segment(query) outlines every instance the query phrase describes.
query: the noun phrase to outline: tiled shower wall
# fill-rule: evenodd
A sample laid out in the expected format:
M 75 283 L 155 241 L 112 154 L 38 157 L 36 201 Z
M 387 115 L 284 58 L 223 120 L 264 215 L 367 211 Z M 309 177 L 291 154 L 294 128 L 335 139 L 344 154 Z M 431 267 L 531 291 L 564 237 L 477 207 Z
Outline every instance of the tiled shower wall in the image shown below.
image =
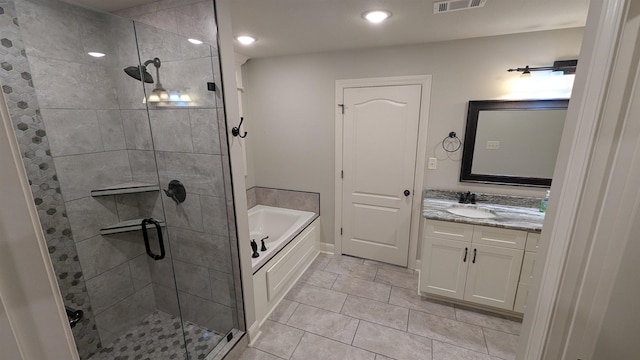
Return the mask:
M 0 59 L 1 63 L 0 78 L 2 88 L 14 126 L 40 219 L 65 305 L 84 311 L 85 319 L 73 329 L 75 340 L 82 358 L 86 358 L 95 352 L 100 345 L 100 341 L 86 287 L 85 280 L 80 264 L 69 221 L 49 143 L 50 139 L 44 126 L 33 80 L 33 72 L 27 59 L 27 55 L 13 1 L 0 1 Z
M 111 196 L 95 198 L 90 196 L 90 190 L 132 180 L 137 158 L 127 151 L 119 101 L 124 96 L 116 91 L 122 55 L 136 52 L 133 24 L 129 21 L 86 10 L 60 2 L 17 1 L 16 5 L 29 61 L 33 70 L 33 79 L 59 180 L 73 236 L 101 342 L 105 344 L 155 310 L 156 306 L 143 243 L 139 232 L 101 236 L 99 232 L 101 227 L 143 215 L 159 215 L 159 194 L 130 195 L 117 197 Z M 109 55 L 98 60 L 87 55 L 88 51 L 100 51 Z M 138 87 L 138 99 L 143 97 L 143 88 Z
M 99 341 L 105 344 L 157 308 L 178 315 L 177 300 L 170 258 L 157 263 L 146 256 L 140 232 L 101 236 L 99 228 L 122 220 L 150 216 L 163 218 L 160 192 L 94 198 L 89 195 L 91 189 L 133 180 L 157 183 L 159 170 L 161 187 L 166 188 L 170 179 L 181 179 L 188 191 L 187 202 L 179 205 L 165 200 L 166 218 L 183 316 L 220 332 L 236 326 L 236 305 L 242 301 L 235 298 L 229 234 L 228 218 L 233 224 L 232 203 L 228 176 L 223 178 L 222 167 L 229 164 L 226 155 L 226 132 L 218 132 L 218 126 L 224 127 L 224 115 L 219 96 L 206 90 L 205 81 L 211 81 L 212 68 L 219 80 L 216 48 L 196 47 L 183 37 L 138 24 L 136 28 L 142 60 L 155 57 L 162 58 L 161 77 L 166 88 L 190 93 L 196 108 L 173 109 L 151 108 L 149 125 L 141 83 L 125 75 L 122 68 L 138 64 L 133 22 L 55 2 L 19 1 L 17 19 L 11 2 L 2 2 L 2 69 L 0 73 L 34 193 L 63 296 L 68 305 L 85 311 L 85 321 L 74 330 L 81 357 L 86 358 L 100 346 Z M 199 29 L 214 28 L 212 3 L 204 2 L 189 11 L 175 7 L 176 19 Z M 86 55 L 89 50 L 107 53 L 106 58 L 94 59 Z M 151 139 L 158 150 L 156 165 Z M 21 34 L 26 45 L 26 52 L 22 49 Z M 197 19 L 210 25 L 198 25 Z

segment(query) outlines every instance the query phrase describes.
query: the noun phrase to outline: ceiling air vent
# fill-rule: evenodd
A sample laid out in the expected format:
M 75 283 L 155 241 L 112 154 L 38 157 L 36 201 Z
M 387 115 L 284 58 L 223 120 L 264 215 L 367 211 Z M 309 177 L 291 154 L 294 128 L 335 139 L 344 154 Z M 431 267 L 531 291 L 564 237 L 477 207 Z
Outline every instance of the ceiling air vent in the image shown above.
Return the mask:
M 447 1 L 443 1 L 435 2 L 433 8 L 434 14 L 437 14 L 449 12 L 483 7 L 486 3 L 487 0 L 451 0 Z

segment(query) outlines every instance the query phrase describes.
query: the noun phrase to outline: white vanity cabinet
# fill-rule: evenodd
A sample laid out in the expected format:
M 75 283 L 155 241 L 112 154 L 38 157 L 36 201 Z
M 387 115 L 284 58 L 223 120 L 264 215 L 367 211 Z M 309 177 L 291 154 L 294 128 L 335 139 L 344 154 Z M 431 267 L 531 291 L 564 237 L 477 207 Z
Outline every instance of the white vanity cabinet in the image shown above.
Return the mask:
M 527 232 L 523 231 L 434 220 L 426 220 L 422 256 L 422 266 L 419 287 L 421 292 L 488 306 L 513 311 L 527 239 Z

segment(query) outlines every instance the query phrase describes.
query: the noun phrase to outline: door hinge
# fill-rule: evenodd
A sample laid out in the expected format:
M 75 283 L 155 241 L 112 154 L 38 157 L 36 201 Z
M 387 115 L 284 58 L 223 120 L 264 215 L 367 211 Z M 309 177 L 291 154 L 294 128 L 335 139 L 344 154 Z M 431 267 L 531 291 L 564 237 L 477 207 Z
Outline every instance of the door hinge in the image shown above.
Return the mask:
M 339 107 L 341 107 L 341 113 L 344 114 L 345 112 L 345 105 L 343 104 L 338 104 Z
M 341 177 L 343 180 L 344 176 L 344 172 L 342 169 L 341 173 Z
M 340 235 L 343 235 L 343 228 L 341 228 L 340 231 Z

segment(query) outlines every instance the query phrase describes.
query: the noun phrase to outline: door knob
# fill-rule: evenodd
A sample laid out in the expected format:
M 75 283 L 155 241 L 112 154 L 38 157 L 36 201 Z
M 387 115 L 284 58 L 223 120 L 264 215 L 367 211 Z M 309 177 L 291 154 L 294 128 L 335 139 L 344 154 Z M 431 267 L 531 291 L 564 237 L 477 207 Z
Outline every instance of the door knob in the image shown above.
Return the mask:
M 408 190 L 404 190 L 404 195 L 406 196 L 408 196 L 412 193 Z

